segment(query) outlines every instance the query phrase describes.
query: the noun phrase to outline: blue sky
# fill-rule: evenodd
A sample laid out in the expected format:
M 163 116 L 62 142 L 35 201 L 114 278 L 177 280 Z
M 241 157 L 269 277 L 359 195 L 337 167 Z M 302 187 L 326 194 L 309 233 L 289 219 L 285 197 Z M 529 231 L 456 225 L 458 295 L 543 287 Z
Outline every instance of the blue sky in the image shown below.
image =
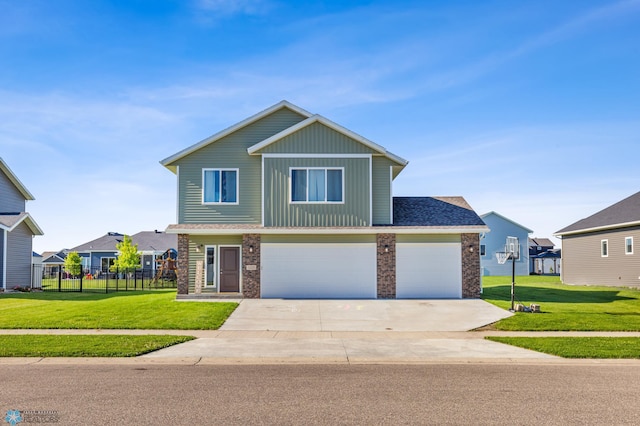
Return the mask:
M 27 207 L 46 234 L 34 240 L 35 251 L 54 250 L 76 246 L 111 231 L 127 233 L 164 228 L 175 221 L 175 176 L 158 161 L 283 99 L 345 126 L 411 161 L 394 183 L 394 195 L 463 195 L 479 214 L 494 210 L 535 231 L 532 236 L 544 237 L 640 190 L 638 159 L 640 147 L 640 0 L 606 1 L 292 1 L 264 0 L 100 1 L 0 0 L 0 155 L 36 197 Z

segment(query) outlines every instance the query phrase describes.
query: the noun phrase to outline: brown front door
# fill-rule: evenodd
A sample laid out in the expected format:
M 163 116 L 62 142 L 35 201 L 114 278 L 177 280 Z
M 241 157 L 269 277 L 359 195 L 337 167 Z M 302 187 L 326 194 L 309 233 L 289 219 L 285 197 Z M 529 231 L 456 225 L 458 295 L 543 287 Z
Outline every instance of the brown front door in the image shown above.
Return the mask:
M 220 247 L 220 292 L 239 292 L 239 275 L 240 270 L 239 251 L 239 247 Z

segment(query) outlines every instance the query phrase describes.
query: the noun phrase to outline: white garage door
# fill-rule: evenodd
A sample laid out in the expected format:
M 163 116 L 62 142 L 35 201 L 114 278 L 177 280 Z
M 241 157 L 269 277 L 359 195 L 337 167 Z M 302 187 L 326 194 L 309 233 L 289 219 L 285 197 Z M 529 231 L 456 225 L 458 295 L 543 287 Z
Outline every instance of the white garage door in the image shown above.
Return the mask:
M 268 298 L 376 298 L 376 246 L 372 243 L 352 243 L 348 244 L 326 243 L 262 243 L 261 248 L 261 297 Z
M 399 243 L 396 247 L 396 278 L 397 282 L 396 293 L 397 298 L 462 298 L 461 243 Z

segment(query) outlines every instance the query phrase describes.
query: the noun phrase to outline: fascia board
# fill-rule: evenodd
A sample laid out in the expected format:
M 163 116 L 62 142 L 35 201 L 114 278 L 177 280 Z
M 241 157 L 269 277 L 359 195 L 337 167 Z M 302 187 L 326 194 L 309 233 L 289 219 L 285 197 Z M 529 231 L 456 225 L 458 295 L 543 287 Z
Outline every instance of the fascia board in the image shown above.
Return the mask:
M 14 185 L 27 201 L 28 200 L 32 201 L 35 200 L 34 196 L 28 191 L 26 187 L 18 178 L 8 166 L 0 156 L 0 168 Z
M 379 154 L 387 157 L 393 161 L 403 166 L 409 163 L 408 161 L 396 155 L 389 152 L 383 147 L 356 133 L 318 114 L 316 114 L 276 134 L 252 146 L 247 149 L 248 154 L 253 155 L 258 153 L 258 151 L 296 132 L 314 123 L 320 123 L 366 146 Z
M 479 218 L 483 219 L 487 216 L 491 215 L 492 214 L 497 216 L 504 220 L 509 222 L 521 228 L 529 233 L 533 233 L 533 230 L 530 229 L 506 217 L 494 211 L 492 211 L 479 216 L 481 217 Z
M 327 235 L 334 234 L 381 234 L 385 233 L 404 234 L 441 234 L 484 233 L 489 232 L 489 228 L 485 226 L 453 227 L 395 227 L 377 226 L 375 227 L 343 228 L 340 229 L 334 228 L 244 228 L 240 227 L 236 228 L 203 229 L 173 228 L 165 230 L 168 234 L 211 235 L 228 235 L 247 234 L 251 233 L 281 235 L 310 234 L 316 235 L 323 234 Z
M 558 237 L 580 234 L 591 233 L 601 231 L 614 230 L 614 229 L 631 227 L 634 226 L 640 226 L 640 221 L 632 221 L 634 222 L 629 222 L 596 227 L 580 229 L 564 232 L 557 232 L 552 235 Z
M 313 115 L 305 110 L 284 100 L 278 103 L 219 132 L 211 136 L 200 141 L 193 145 L 182 150 L 175 154 L 160 161 L 161 164 L 175 173 L 175 167 L 170 164 L 200 149 L 205 146 L 257 121 L 262 118 L 276 111 L 285 107 L 290 109 L 304 116 L 309 117 Z
M 33 219 L 28 212 L 25 215 L 12 226 L 9 228 L 5 228 L 8 232 L 12 232 L 17 226 L 23 222 L 25 222 L 34 235 L 45 235 L 41 229 Z

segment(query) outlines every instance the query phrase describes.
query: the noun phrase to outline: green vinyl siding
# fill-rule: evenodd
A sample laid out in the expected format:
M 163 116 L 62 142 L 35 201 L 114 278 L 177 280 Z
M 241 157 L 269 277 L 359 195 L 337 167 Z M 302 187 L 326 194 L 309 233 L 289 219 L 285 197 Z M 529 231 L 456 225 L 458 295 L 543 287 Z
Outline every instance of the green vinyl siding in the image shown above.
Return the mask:
M 375 151 L 363 144 L 355 140 L 320 123 L 314 123 L 261 149 L 259 153 L 263 154 L 284 153 L 327 154 L 373 154 Z
M 396 243 L 457 243 L 461 242 L 461 234 L 415 234 L 417 235 L 409 234 L 396 234 Z
M 370 158 L 280 158 L 270 157 L 264 159 L 264 201 L 265 205 L 264 220 L 264 226 L 281 226 L 288 227 L 292 226 L 311 227 L 342 226 L 368 226 L 370 219 Z M 289 185 L 290 171 L 291 167 L 337 167 L 344 168 L 343 178 L 344 184 L 343 203 L 322 203 L 318 204 L 304 203 L 290 203 Z
M 391 210 L 392 206 L 391 167 L 394 163 L 386 157 L 372 157 L 372 181 L 373 185 L 372 198 L 372 220 L 374 225 L 388 225 L 392 224 Z
M 311 243 L 316 244 L 339 243 L 376 243 L 376 235 L 361 235 L 357 234 L 353 235 L 349 234 L 333 234 L 329 235 L 323 234 L 319 235 L 315 234 L 307 235 L 297 234 L 283 235 L 279 234 L 277 235 L 263 234 L 261 238 L 261 243 Z
M 205 252 L 204 248 L 207 246 L 217 246 L 222 245 L 235 246 L 242 245 L 242 235 L 202 236 L 191 235 L 189 243 L 189 294 L 193 294 L 195 291 L 195 281 L 196 261 L 200 260 L 204 262 L 205 260 Z M 202 291 L 205 292 L 218 291 L 218 288 L 203 288 Z M 195 250 L 198 246 L 202 246 L 199 252 Z
M 261 223 L 261 218 L 261 157 L 247 155 L 247 148 L 303 120 L 302 116 L 288 109 L 284 108 L 253 123 L 178 160 L 175 165 L 179 166 L 178 173 L 178 223 Z M 229 205 L 220 204 L 210 205 L 202 205 L 202 169 L 238 169 L 239 198 L 237 204 Z

